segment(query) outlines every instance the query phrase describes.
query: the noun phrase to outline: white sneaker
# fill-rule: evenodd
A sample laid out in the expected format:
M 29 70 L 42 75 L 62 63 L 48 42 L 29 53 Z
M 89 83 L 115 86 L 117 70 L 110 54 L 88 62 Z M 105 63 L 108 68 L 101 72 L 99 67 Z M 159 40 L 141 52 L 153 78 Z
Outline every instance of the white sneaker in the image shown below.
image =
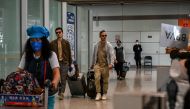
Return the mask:
M 102 96 L 102 100 L 106 100 L 107 99 L 106 94 L 103 94 Z
M 100 100 L 101 98 L 101 94 L 99 93 L 97 93 L 95 100 Z
M 58 96 L 59 96 L 59 100 L 63 100 L 64 96 L 64 93 L 59 93 Z

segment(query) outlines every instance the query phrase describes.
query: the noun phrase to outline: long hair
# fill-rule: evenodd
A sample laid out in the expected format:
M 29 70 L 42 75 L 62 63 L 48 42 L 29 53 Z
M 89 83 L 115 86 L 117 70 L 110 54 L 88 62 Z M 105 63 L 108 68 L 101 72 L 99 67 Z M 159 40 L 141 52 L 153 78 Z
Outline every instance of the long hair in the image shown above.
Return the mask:
M 44 60 L 48 60 L 51 55 L 50 44 L 48 40 L 46 39 L 48 38 L 43 37 L 41 38 L 42 42 L 41 55 L 41 56 Z M 33 59 L 33 55 L 35 51 L 33 50 L 30 42 L 30 39 L 28 39 L 26 43 L 24 53 L 25 51 L 26 55 L 25 60 L 27 61 L 31 61 Z

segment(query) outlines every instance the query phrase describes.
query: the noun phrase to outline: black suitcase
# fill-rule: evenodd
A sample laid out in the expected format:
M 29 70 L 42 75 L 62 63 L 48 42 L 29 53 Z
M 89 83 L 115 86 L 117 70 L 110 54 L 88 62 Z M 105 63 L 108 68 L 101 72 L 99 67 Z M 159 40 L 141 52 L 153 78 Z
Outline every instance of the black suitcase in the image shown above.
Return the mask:
M 129 72 L 129 64 L 131 63 L 125 62 L 124 61 L 123 66 L 121 76 L 121 77 L 125 78 L 125 77 L 127 73 L 128 70 Z
M 123 70 L 122 68 L 123 72 L 125 72 L 129 71 L 129 69 L 130 63 L 126 62 L 124 62 L 123 65 Z
M 85 99 L 86 89 L 86 83 L 85 78 L 83 74 L 79 74 L 79 78 L 78 76 L 77 80 L 75 80 L 68 78 L 68 83 L 70 90 L 71 94 L 73 97 L 76 96 L 84 96 Z
M 87 95 L 91 98 L 93 99 L 94 97 L 95 99 L 96 93 L 95 80 L 94 75 L 94 71 L 93 70 L 89 70 L 87 74 Z
M 95 83 L 94 70 L 89 70 L 87 74 L 87 90 L 86 88 L 87 94 L 88 96 L 93 99 L 96 97 L 96 88 Z M 101 82 L 101 88 L 102 86 L 101 90 L 101 94 L 103 94 L 103 80 L 101 77 L 100 84 Z

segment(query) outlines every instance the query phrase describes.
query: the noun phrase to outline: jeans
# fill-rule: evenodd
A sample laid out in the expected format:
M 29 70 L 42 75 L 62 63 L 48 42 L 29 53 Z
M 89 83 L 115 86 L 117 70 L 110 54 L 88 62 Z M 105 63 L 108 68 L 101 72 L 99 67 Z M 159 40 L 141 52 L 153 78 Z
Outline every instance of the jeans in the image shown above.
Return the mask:
M 67 74 L 69 67 L 69 66 L 64 65 L 64 63 L 63 62 L 59 62 L 60 68 L 60 74 L 61 82 L 59 84 L 59 94 L 62 93 L 66 92 L 65 91 L 66 86 Z
M 53 96 L 48 96 L 48 109 L 54 109 L 55 99 L 55 95 L 51 95 Z

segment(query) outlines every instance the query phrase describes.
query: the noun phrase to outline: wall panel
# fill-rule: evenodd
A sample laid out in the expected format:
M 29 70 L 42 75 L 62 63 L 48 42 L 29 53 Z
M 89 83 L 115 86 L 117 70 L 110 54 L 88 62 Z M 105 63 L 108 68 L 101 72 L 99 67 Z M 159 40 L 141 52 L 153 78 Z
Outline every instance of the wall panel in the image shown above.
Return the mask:
M 141 43 L 142 47 L 142 53 L 149 54 L 158 54 L 159 52 L 159 43 Z
M 103 29 L 107 30 L 109 36 L 108 40 L 110 41 L 114 41 L 115 37 L 114 37 L 117 32 L 118 35 L 118 33 L 122 36 L 121 40 L 126 51 L 125 50 L 127 61 L 130 61 L 132 65 L 135 65 L 134 58 L 133 47 L 134 43 L 137 39 L 141 42 L 143 49 L 143 51 L 142 56 L 149 55 L 153 56 L 153 65 L 170 65 L 170 59 L 168 54 L 165 54 L 165 47 L 162 47 L 159 45 L 160 39 L 161 23 L 171 24 L 174 25 L 178 25 L 178 20 L 176 19 L 167 19 L 141 20 L 123 20 L 125 21 L 120 20 L 116 20 L 112 19 L 114 20 L 100 21 L 94 21 L 93 24 L 93 30 L 94 32 L 98 32 Z M 172 4 L 145 4 L 141 5 L 137 4 L 124 5 L 120 5 L 112 6 L 114 5 L 102 6 L 94 6 L 89 8 L 91 8 L 93 12 L 93 16 L 123 16 L 121 15 L 128 16 L 134 16 L 139 15 L 137 16 L 152 15 L 165 15 L 184 14 L 188 14 L 190 9 L 190 5 L 188 4 L 180 3 L 182 4 L 174 4 L 170 3 Z M 93 38 L 93 42 L 98 40 L 94 36 Z M 148 36 L 152 36 L 152 38 L 148 38 Z M 93 36 L 98 33 L 93 33 L 94 34 Z
M 140 40 L 140 32 L 123 32 L 123 42 L 128 43 L 134 42 L 133 43 L 137 40 L 141 41 Z
M 122 31 L 122 21 L 93 21 L 93 31 L 99 31 L 103 30 L 110 31 Z
M 148 43 L 152 42 L 155 42 L 159 43 L 160 39 L 160 32 L 141 32 L 141 42 L 150 42 Z
M 146 31 L 144 32 L 150 31 L 154 31 L 152 32 L 156 31 L 160 31 L 161 29 L 161 23 L 164 23 L 176 25 L 178 24 L 177 21 L 178 20 L 169 20 L 165 19 L 167 20 L 127 20 L 123 21 L 123 31 L 143 31 L 141 32 Z
M 160 55 L 159 60 L 160 65 L 164 66 L 171 65 L 171 60 L 169 54 L 160 54 L 159 57 Z M 164 61 L 167 60 L 169 61 Z

